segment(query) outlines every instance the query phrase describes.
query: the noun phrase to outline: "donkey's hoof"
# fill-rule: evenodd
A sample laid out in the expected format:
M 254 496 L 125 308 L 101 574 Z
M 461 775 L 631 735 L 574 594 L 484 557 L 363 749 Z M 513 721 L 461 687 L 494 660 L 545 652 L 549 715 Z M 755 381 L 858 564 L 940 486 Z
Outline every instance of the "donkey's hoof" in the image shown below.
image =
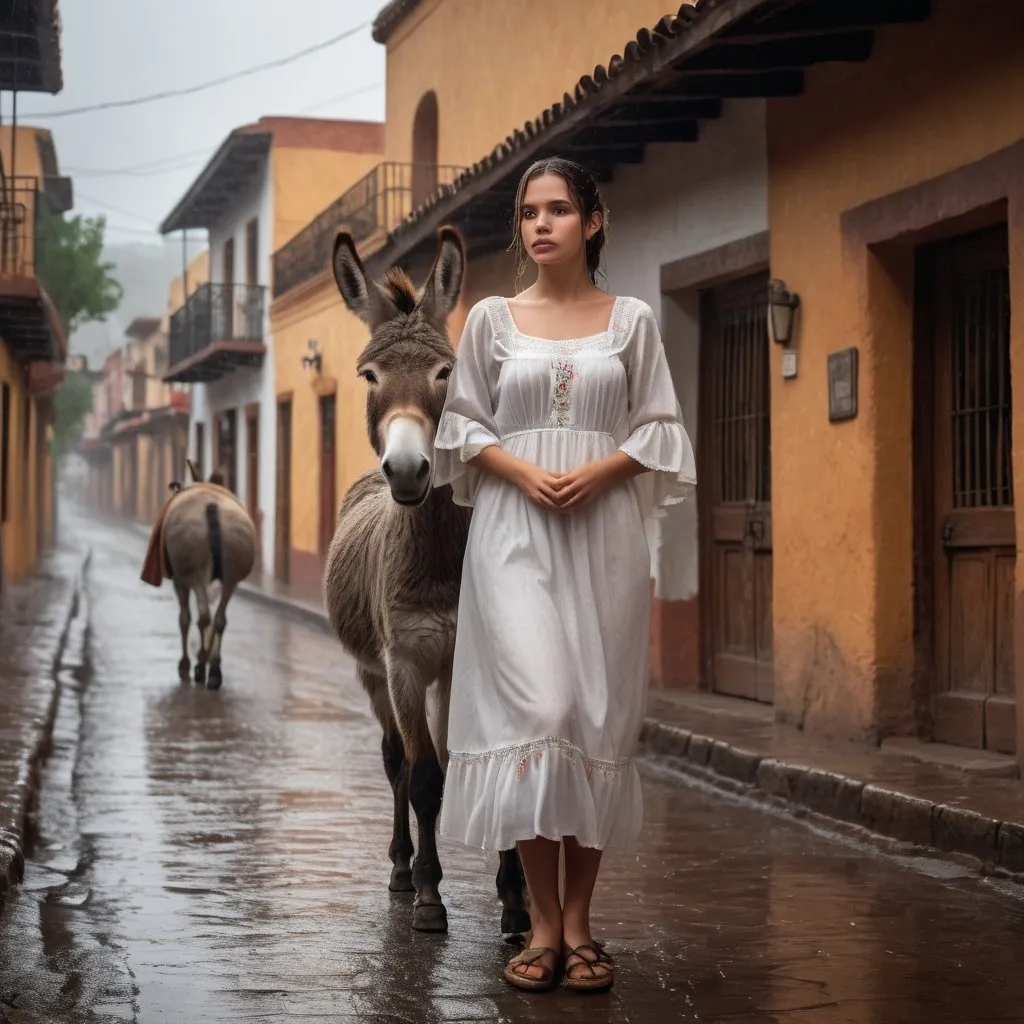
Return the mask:
M 440 904 L 419 905 L 413 909 L 412 928 L 417 931 L 438 933 L 447 932 L 448 925 L 446 908 Z
M 405 893 L 415 891 L 411 870 L 407 868 L 403 869 L 394 866 L 392 871 L 389 886 L 389 890 L 394 893 Z
M 183 657 L 179 662 L 178 669 L 179 673 L 179 677 L 182 682 L 187 682 L 190 677 L 190 662 L 188 658 Z
M 222 675 L 220 665 L 211 665 L 209 669 L 207 684 L 207 689 L 216 690 L 220 688 L 222 684 Z
M 206 665 L 202 663 L 196 663 L 194 671 L 194 681 L 198 684 L 204 684 L 206 681 Z
M 519 936 L 528 933 L 531 928 L 531 920 L 528 910 L 521 909 L 504 909 L 501 916 L 501 932 L 503 936 Z

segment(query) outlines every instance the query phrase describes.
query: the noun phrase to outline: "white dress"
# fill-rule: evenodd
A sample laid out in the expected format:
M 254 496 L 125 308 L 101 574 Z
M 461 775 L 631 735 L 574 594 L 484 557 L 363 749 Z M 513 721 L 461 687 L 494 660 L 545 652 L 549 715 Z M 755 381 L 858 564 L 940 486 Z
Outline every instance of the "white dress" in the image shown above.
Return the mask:
M 650 556 L 643 519 L 693 492 L 695 467 L 655 317 L 647 304 L 635 298 L 617 297 L 606 332 L 566 342 L 524 336 L 516 327 L 506 299 L 493 296 L 476 304 L 469 313 L 436 439 L 435 486 L 451 483 L 456 503 L 474 507 L 462 577 L 448 734 L 449 757 L 440 824 L 441 835 L 482 849 L 507 850 L 519 840 L 573 836 L 584 847 L 634 849 L 643 821 L 641 787 L 632 756 L 646 710 L 650 596 Z M 514 485 L 465 464 L 493 444 L 555 473 L 622 450 L 653 471 L 607 491 L 568 517 L 542 510 Z

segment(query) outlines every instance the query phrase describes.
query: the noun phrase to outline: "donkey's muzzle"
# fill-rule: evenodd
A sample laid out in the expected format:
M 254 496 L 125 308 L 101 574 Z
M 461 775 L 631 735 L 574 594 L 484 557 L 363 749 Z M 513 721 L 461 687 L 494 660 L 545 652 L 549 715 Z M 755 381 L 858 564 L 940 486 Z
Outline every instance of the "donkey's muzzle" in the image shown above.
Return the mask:
M 391 490 L 392 496 L 396 502 L 406 505 L 415 505 L 423 501 L 429 489 L 431 480 L 431 462 L 420 454 L 397 453 L 382 459 L 381 470 Z

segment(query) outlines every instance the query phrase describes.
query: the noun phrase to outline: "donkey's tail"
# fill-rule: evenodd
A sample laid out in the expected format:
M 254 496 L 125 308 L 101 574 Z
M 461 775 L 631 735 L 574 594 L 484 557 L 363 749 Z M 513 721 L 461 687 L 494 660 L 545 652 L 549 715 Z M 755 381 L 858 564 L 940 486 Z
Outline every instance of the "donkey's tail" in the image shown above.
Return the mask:
M 223 580 L 223 548 L 218 505 L 214 501 L 206 504 L 206 515 L 209 533 L 209 540 L 212 564 L 212 580 Z

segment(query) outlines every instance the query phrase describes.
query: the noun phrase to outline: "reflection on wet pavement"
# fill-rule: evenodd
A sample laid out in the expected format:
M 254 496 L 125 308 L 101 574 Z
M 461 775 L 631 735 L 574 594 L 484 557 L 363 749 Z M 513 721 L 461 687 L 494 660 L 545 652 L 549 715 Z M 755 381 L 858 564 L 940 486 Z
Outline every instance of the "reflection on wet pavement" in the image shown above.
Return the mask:
M 499 940 L 494 857 L 445 843 L 441 849 L 451 933 L 442 937 L 411 932 L 409 898 L 387 893 L 391 797 L 380 763 L 379 732 L 348 662 L 329 636 L 239 598 L 232 603 L 224 645 L 224 688 L 216 693 L 177 681 L 178 638 L 174 594 L 139 583 L 140 544 L 107 525 L 84 524 L 95 550 L 90 581 L 93 676 L 78 702 L 66 691 L 43 806 L 43 844 L 0 926 L 0 1021 L 295 1021 L 438 1022 L 472 1021 L 787 1022 L 901 1024 L 1024 1020 L 1024 906 L 1016 889 L 975 880 L 944 864 L 922 862 L 911 867 L 648 771 L 644 779 L 648 827 L 640 855 L 608 856 L 594 925 L 615 956 L 620 981 L 609 995 L 515 993 L 501 981 L 501 965 L 515 950 Z M 72 739 L 80 727 L 83 741 L 75 763 Z

